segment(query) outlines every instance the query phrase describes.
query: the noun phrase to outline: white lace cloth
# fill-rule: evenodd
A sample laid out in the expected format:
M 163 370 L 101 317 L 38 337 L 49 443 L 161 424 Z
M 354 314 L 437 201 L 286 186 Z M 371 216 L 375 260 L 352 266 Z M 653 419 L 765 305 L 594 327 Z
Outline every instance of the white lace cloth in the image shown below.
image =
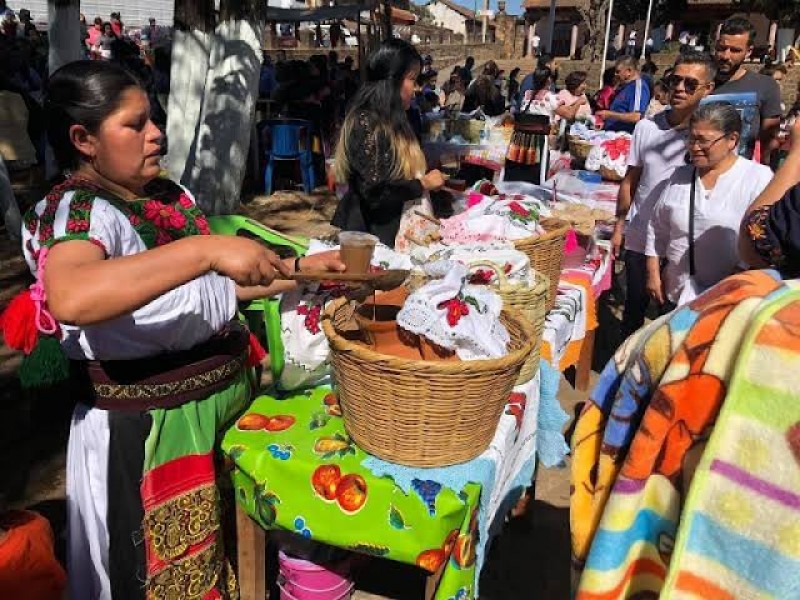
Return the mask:
M 495 242 L 491 243 L 477 243 L 454 246 L 445 246 L 440 244 L 432 247 L 420 248 L 412 253 L 412 261 L 418 265 L 415 270 L 422 271 L 424 264 L 444 260 L 451 260 L 469 266 L 477 262 L 490 262 L 503 269 L 509 281 L 517 283 L 529 283 L 531 274 L 530 261 L 527 255 L 515 249 L 512 242 Z M 485 283 L 492 283 L 496 281 L 496 277 L 491 269 L 482 266 L 469 269 L 472 275 L 479 269 L 491 274 L 491 278 Z
M 510 337 L 506 329 L 499 320 L 502 304 L 501 298 L 485 286 L 466 286 L 467 269 L 464 265 L 451 261 L 436 261 L 425 266 L 426 274 L 435 279 L 410 295 L 397 317 L 398 325 L 410 332 L 423 336 L 435 344 L 455 352 L 463 360 L 476 360 L 501 357 L 507 354 Z M 453 320 L 448 316 L 453 309 L 452 303 L 457 303 L 460 317 Z
M 540 217 L 549 215 L 549 211 L 542 201 L 532 196 L 518 195 L 501 195 L 493 197 L 484 196 L 482 200 L 458 215 L 442 221 L 440 231 L 443 242 L 449 245 L 522 239 L 544 233 L 543 229 L 538 222 Z

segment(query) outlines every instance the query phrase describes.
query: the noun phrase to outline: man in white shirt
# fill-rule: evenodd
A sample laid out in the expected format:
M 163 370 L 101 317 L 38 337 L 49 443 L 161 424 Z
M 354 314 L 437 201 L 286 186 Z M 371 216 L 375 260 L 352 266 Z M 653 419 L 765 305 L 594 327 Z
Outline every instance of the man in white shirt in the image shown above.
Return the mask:
M 531 43 L 532 55 L 538 58 L 540 52 L 540 48 L 541 38 L 535 32 L 531 39 Z
M 646 289 L 647 278 L 645 249 L 648 224 L 655 204 L 672 172 L 679 166 L 685 164 L 686 142 L 689 119 L 701 100 L 713 90 L 716 68 L 713 59 L 708 54 L 686 53 L 678 58 L 673 72 L 668 78 L 670 109 L 637 123 L 633 136 L 626 175 L 620 187 L 617 203 L 617 220 L 612 240 L 615 255 L 619 257 L 621 249 L 625 249 L 625 265 L 627 289 L 621 332 L 626 337 L 642 326 L 649 301 Z

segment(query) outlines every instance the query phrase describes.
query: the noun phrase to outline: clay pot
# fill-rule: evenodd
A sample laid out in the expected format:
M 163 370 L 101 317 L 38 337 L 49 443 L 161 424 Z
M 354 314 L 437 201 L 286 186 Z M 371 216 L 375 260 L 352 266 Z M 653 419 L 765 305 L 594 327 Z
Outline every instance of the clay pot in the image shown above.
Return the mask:
M 370 303 L 361 304 L 355 313 L 355 318 L 368 346 L 377 352 L 402 358 L 417 360 L 421 358 L 418 336 L 409 333 L 401 329 L 397 324 L 396 317 L 402 306 L 398 305 Z
M 426 338 L 419 336 L 420 351 L 424 360 L 431 361 L 458 361 L 460 360 L 454 351 L 446 349 L 440 346 L 435 344 Z

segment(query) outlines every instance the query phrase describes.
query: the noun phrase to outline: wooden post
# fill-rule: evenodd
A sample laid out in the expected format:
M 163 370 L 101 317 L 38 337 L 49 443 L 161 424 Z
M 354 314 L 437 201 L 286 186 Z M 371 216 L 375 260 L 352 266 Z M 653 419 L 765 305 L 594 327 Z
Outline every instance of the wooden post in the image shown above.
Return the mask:
M 586 332 L 582 345 L 578 362 L 576 366 L 575 381 L 575 388 L 579 391 L 588 391 L 590 383 L 590 378 L 591 374 L 596 330 L 590 330 Z
M 237 502 L 236 507 L 237 541 L 238 551 L 238 578 L 240 589 L 240 600 L 264 600 L 266 596 L 266 532 L 254 521 L 250 517 Z

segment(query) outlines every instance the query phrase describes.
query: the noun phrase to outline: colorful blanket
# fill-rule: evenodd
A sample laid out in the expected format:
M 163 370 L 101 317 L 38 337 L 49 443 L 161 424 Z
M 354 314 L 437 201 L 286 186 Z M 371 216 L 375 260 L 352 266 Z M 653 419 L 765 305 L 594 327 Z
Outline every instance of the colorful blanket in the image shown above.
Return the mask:
M 577 424 L 574 439 L 571 515 L 574 565 L 582 571 L 577 592 L 577 599 L 648 597 L 753 598 L 800 598 L 800 401 L 800 388 L 791 375 L 800 367 L 800 288 L 783 283 L 774 272 L 760 271 L 732 276 L 683 308 L 652 323 L 627 341 L 606 368 Z

